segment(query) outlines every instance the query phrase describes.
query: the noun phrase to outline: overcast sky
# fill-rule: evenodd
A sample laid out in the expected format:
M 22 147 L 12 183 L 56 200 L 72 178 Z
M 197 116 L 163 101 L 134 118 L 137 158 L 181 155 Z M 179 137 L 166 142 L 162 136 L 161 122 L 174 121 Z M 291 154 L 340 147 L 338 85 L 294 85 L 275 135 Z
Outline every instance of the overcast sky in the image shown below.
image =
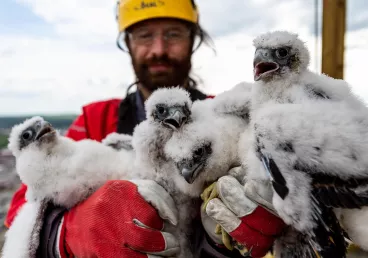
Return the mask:
M 117 25 L 115 21 L 115 0 L 0 0 L 0 115 L 31 114 L 79 113 L 82 105 L 92 101 L 114 97 L 124 97 L 127 87 L 134 79 L 129 57 L 116 48 Z M 252 81 L 252 58 L 254 51 L 251 41 L 255 36 L 266 31 L 279 29 L 297 32 L 303 40 L 307 42 L 312 58 L 310 69 L 320 72 L 320 53 L 321 49 L 320 32 L 315 33 L 315 0 L 197 0 L 200 11 L 202 25 L 209 33 L 215 41 L 216 55 L 208 47 L 202 47 L 193 57 L 193 76 L 201 81 L 200 89 L 207 93 L 215 94 L 230 88 L 240 81 Z M 352 86 L 354 91 L 368 102 L 368 91 L 365 66 L 368 59 L 368 0 L 348 0 L 345 64 L 345 78 Z M 319 0 L 319 22 L 321 23 L 321 0 Z M 316 40 L 319 46 L 316 50 Z

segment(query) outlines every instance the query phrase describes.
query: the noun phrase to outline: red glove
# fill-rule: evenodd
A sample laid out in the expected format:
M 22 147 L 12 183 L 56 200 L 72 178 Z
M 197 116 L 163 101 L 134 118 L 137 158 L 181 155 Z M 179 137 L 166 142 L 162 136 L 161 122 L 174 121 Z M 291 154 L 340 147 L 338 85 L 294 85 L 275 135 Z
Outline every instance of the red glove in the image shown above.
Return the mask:
M 170 220 L 173 224 L 177 224 L 177 215 L 173 200 L 164 189 L 154 182 L 149 180 L 123 181 L 118 180 L 108 182 L 87 199 L 65 213 L 60 232 L 59 245 L 60 254 L 62 258 L 71 257 L 92 257 L 107 258 L 124 257 L 135 258 L 148 257 L 148 254 L 154 254 L 162 256 L 172 256 L 179 251 L 179 244 L 171 234 L 161 231 L 164 225 L 162 218 Z M 149 201 L 154 207 L 146 202 Z
M 214 223 L 218 223 L 234 240 L 245 247 L 249 254 L 253 257 L 264 257 L 270 250 L 277 236 L 286 228 L 286 224 L 277 216 L 272 213 L 267 209 L 257 204 L 249 198 L 248 192 L 251 188 L 245 188 L 234 178 L 230 176 L 224 176 L 218 180 L 216 187 L 219 198 L 215 198 L 209 201 L 206 207 L 206 214 L 202 214 L 202 221 L 205 228 L 208 233 L 217 243 L 221 244 L 222 239 L 214 233 Z M 250 195 L 257 196 L 257 202 L 268 208 L 273 206 L 258 194 L 253 189 Z M 206 219 L 206 215 L 213 219 L 213 220 Z

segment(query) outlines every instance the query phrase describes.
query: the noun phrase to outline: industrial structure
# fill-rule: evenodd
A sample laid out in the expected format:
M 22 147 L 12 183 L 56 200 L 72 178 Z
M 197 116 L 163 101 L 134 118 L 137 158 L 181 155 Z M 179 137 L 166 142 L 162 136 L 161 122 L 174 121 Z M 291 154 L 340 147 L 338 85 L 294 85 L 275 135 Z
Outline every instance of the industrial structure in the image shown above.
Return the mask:
M 322 72 L 334 78 L 339 79 L 343 79 L 344 75 L 344 60 L 345 40 L 346 18 L 346 0 L 323 0 L 322 13 Z

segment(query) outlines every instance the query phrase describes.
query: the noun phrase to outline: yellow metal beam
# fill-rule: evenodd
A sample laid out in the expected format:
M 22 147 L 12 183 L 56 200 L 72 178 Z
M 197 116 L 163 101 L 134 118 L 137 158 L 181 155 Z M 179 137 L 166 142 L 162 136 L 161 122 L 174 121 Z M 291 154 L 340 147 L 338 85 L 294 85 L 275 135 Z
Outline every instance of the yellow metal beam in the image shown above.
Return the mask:
M 334 78 L 343 79 L 344 73 L 344 52 L 345 44 L 346 12 L 346 0 L 323 0 L 322 39 L 322 72 Z

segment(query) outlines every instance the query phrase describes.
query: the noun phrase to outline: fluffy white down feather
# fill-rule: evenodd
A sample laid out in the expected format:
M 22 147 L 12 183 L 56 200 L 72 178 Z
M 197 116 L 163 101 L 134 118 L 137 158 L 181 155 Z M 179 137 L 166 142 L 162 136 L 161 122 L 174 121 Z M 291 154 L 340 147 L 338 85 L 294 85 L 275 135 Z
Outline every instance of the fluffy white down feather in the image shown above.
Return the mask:
M 125 149 L 126 150 L 132 150 L 133 146 L 132 145 L 132 139 L 133 139 L 132 135 L 116 133 L 117 132 L 113 132 L 108 135 L 101 141 L 104 145 L 112 147 L 117 150 Z
M 212 106 L 210 107 L 217 116 L 225 116 L 225 117 L 229 115 L 242 117 L 246 120 L 250 113 L 252 96 L 251 97 L 253 83 L 241 82 L 230 89 L 219 94 L 214 98 L 212 102 Z
M 41 202 L 27 202 L 20 209 L 11 226 L 7 231 L 5 235 L 5 240 L 4 245 L 2 249 L 2 258 L 28 258 L 35 255 L 38 245 L 37 238 L 39 234 L 34 235 L 37 230 L 37 222 L 40 210 L 42 205 Z
M 359 246 L 366 251 L 368 251 L 368 223 L 367 225 L 368 217 L 368 207 L 364 207 L 360 210 L 356 209 L 336 209 L 335 212 L 341 224 L 348 234 L 351 239 L 352 239 L 353 243 Z

